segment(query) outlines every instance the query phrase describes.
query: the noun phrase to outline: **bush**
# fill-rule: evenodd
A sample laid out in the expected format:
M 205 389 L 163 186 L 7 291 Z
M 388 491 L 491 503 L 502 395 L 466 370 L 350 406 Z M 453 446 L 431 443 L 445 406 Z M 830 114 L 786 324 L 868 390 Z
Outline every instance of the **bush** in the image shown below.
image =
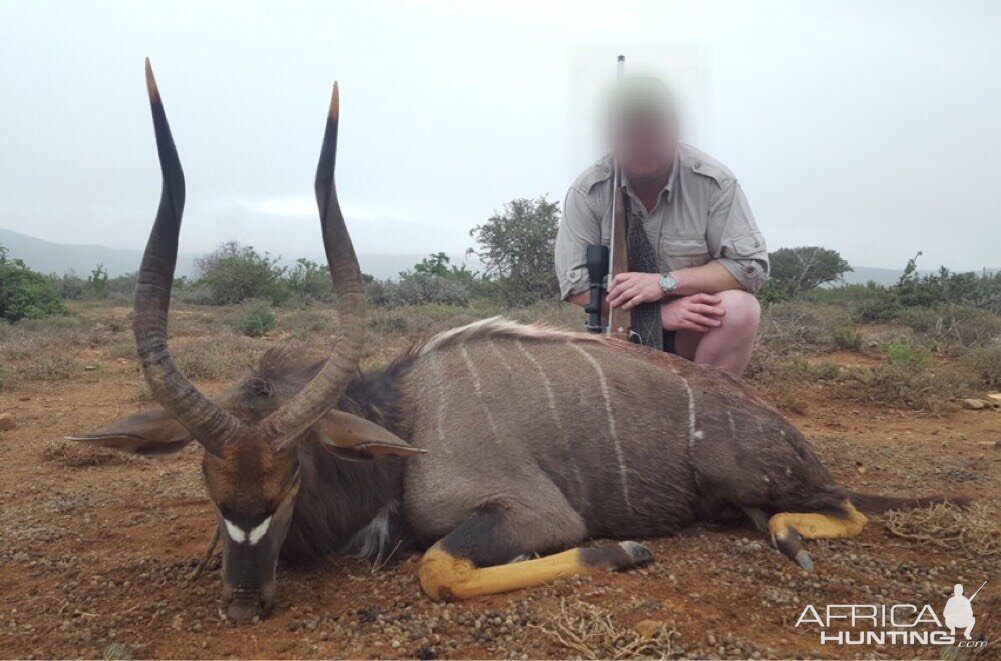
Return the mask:
M 262 305 L 253 308 L 246 314 L 242 318 L 240 322 L 240 328 L 244 335 L 252 337 L 259 337 L 274 327 L 275 321 L 275 316 L 269 308 Z
M 57 292 L 47 277 L 28 268 L 21 259 L 8 259 L 6 249 L 0 245 L 0 318 L 13 323 L 23 319 L 36 319 L 53 315 L 65 314 L 66 310 Z
M 839 281 L 845 273 L 853 270 L 837 251 L 815 246 L 783 248 L 769 254 L 770 272 L 769 286 L 766 292 L 766 298 L 795 297 L 801 293 L 828 283 Z
M 931 359 L 927 351 L 920 347 L 915 346 L 912 339 L 907 337 L 895 339 L 886 344 L 887 353 L 891 363 L 904 366 L 914 366 L 925 367 L 930 363 Z
M 857 351 L 861 349 L 862 341 L 862 337 L 856 328 L 851 326 L 847 326 L 835 330 L 832 337 L 835 347 L 842 350 Z
M 536 199 L 516 199 L 505 205 L 503 213 L 495 213 L 487 222 L 472 229 L 470 234 L 478 244 L 478 249 L 469 249 L 486 265 L 486 276 L 496 280 L 496 294 L 507 305 L 522 305 L 545 299 L 558 299 L 559 287 L 555 272 L 554 251 L 560 215 L 559 204 L 541 197 Z
M 1001 345 L 995 344 L 993 345 L 973 348 L 962 357 L 961 364 L 986 387 L 994 389 L 1001 389 Z
M 993 313 L 967 305 L 940 305 L 932 308 L 914 307 L 904 308 L 896 318 L 899 323 L 917 332 L 938 341 L 956 346 L 970 346 L 992 341 L 1001 336 L 1001 317 Z
M 897 362 L 853 371 L 854 380 L 842 386 L 841 396 L 851 401 L 882 404 L 899 407 L 938 412 L 945 410 L 952 399 L 968 394 L 971 384 L 969 378 L 958 370 L 944 365 L 909 364 Z
M 196 261 L 200 277 L 193 289 L 203 289 L 208 295 L 208 302 L 217 305 L 235 304 L 251 298 L 269 299 L 274 304 L 279 304 L 288 297 L 288 289 L 283 279 L 286 269 L 278 266 L 278 259 L 270 257 L 268 253 L 261 255 L 254 248 L 230 241 L 223 244 L 214 251 Z
M 449 257 L 443 253 L 436 253 L 425 258 L 411 269 L 400 273 L 399 281 L 371 281 L 367 283 L 367 294 L 369 301 L 377 305 L 389 306 L 424 305 L 469 306 L 475 296 L 485 294 L 491 285 L 464 265 L 460 266 L 451 265 Z
M 763 349 L 781 354 L 795 352 L 828 350 L 834 342 L 833 337 L 835 330 L 849 325 L 851 320 L 848 314 L 843 310 L 834 306 L 802 303 L 798 301 L 790 301 L 781 303 L 774 303 L 764 307 L 759 334 L 759 343 Z
M 287 271 L 286 278 L 287 289 L 292 296 L 304 301 L 330 301 L 332 297 L 332 284 L 329 272 L 329 267 L 301 257 L 296 263 L 295 267 Z

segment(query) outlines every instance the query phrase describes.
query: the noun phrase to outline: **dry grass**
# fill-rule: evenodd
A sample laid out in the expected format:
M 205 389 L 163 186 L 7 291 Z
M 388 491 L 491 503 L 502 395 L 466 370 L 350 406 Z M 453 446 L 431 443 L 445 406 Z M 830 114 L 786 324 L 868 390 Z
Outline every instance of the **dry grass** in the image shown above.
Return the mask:
M 72 441 L 58 440 L 47 443 L 42 450 L 42 456 L 44 460 L 75 468 L 102 465 L 111 465 L 135 463 L 148 461 L 144 458 L 108 449 Z
M 971 387 L 969 374 L 947 364 L 932 364 L 928 365 L 892 363 L 849 370 L 849 375 L 838 392 L 839 397 L 864 404 L 875 404 L 940 413 L 954 406 L 953 400 L 967 396 Z
M 609 612 L 601 608 L 579 600 L 569 601 L 561 600 L 559 611 L 552 618 L 548 625 L 535 625 L 555 643 L 569 651 L 572 655 L 587 659 L 676 658 L 684 655 L 684 649 L 677 645 L 681 635 L 665 624 L 650 635 L 645 636 L 631 629 L 622 627 L 616 623 Z
M 21 381 L 56 381 L 70 378 L 83 373 L 83 363 L 74 354 L 87 347 L 97 345 L 99 337 L 91 323 L 84 319 L 76 317 L 54 317 L 41 320 L 26 320 L 14 325 L 0 324 L 0 365 L 4 366 L 0 386 L 9 387 Z
M 780 354 L 785 356 L 796 353 L 825 351 L 835 347 L 835 335 L 844 329 L 852 326 L 852 321 L 848 312 L 839 306 L 793 301 L 770 304 L 763 309 L 757 346 L 766 354 Z
M 181 371 L 190 378 L 214 380 L 235 378 L 242 375 L 255 365 L 258 358 L 268 344 L 263 341 L 256 341 L 232 332 L 215 335 L 194 337 L 172 349 L 171 352 Z
M 961 507 L 950 504 L 939 504 L 928 507 L 888 512 L 884 518 L 886 527 L 892 535 L 910 540 L 934 545 L 946 549 L 963 550 L 969 555 L 983 558 L 1001 556 L 1001 508 L 995 503 L 977 503 L 967 507 Z
M 1001 344 L 994 344 L 972 348 L 962 358 L 960 362 L 968 371 L 979 379 L 983 385 L 989 388 L 1001 389 Z

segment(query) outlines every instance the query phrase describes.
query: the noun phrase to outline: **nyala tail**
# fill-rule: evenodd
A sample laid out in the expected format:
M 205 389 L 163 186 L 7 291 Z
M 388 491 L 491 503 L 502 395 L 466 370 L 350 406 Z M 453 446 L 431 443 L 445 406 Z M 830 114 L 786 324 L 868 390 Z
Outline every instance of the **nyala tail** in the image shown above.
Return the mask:
M 961 494 L 946 496 L 938 495 L 914 498 L 891 497 L 853 492 L 849 492 L 849 499 L 856 508 L 866 514 L 880 514 L 890 510 L 901 509 L 909 509 L 947 503 L 964 507 L 972 501 L 972 497 Z

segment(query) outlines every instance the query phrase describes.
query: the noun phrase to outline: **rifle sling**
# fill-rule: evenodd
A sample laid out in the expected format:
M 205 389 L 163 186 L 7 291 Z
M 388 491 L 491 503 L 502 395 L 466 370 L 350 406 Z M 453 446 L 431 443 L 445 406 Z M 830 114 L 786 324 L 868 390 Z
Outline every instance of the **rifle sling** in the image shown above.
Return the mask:
M 635 272 L 660 273 L 656 254 L 643 227 L 642 220 L 633 216 L 627 204 L 626 208 L 627 224 L 627 246 L 630 270 Z M 631 310 L 631 319 L 632 331 L 636 333 L 643 345 L 660 350 L 664 349 L 662 324 L 660 313 L 661 302 L 656 301 L 639 305 Z

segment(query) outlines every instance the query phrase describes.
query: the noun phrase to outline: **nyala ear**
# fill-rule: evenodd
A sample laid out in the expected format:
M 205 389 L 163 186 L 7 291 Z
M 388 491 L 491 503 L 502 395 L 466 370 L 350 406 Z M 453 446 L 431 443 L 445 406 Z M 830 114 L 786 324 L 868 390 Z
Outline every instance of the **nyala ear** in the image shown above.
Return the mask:
M 122 419 L 92 433 L 75 436 L 66 436 L 65 439 L 108 448 L 140 455 L 161 455 L 177 452 L 191 442 L 192 438 L 188 430 L 175 420 L 160 407 L 155 407 L 126 418 Z
M 378 459 L 391 456 L 410 456 L 427 452 L 424 449 L 416 448 L 383 427 L 361 417 L 332 409 L 317 423 L 317 430 L 321 440 L 326 444 L 328 448 L 340 456 L 348 459 L 361 460 Z

